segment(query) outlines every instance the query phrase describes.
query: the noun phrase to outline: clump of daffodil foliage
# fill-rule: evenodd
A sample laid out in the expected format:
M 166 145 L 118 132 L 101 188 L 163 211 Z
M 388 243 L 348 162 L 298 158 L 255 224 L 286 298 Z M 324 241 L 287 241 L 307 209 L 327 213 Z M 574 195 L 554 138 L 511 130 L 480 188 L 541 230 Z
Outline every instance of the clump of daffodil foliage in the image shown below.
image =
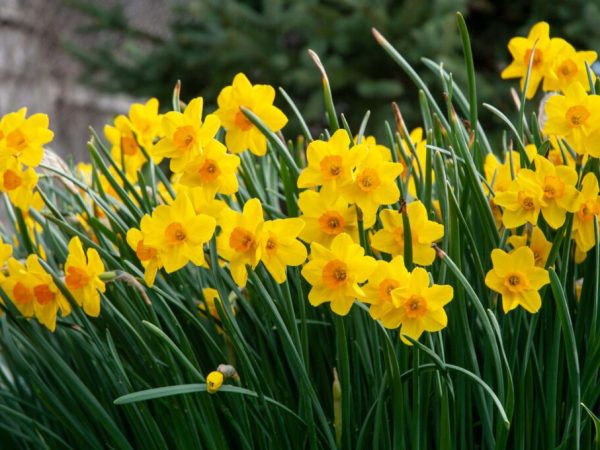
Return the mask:
M 0 184 L 8 219 L 0 231 L 0 441 L 9 448 L 406 449 L 597 448 L 600 429 L 600 265 L 599 226 L 600 88 L 588 66 L 598 57 L 594 51 L 578 51 L 562 38 L 550 37 L 548 23 L 535 24 L 528 37 L 516 37 L 507 45 L 514 59 L 501 76 L 522 79 L 514 111 L 505 113 L 483 104 L 502 121 L 503 142 L 490 142 L 478 117 L 479 102 L 469 38 L 462 15 L 457 16 L 469 83 L 464 93 L 441 65 L 426 61 L 440 82 L 428 87 L 382 35 L 374 30 L 375 40 L 413 81 L 419 93 L 422 121 L 409 131 L 394 103 L 384 137 L 369 136 L 369 113 L 364 114 L 360 128 L 352 131 L 336 112 L 326 71 L 315 52 L 310 53 L 322 77 L 329 128 L 314 137 L 291 99 L 282 89 L 253 83 L 241 72 L 219 92 L 216 111 L 205 111 L 203 97 L 180 101 L 180 86 L 175 87 L 172 110 L 163 113 L 156 99 L 134 105 L 89 141 L 91 164 L 68 165 L 45 147 L 53 138 L 48 116 L 21 109 L 0 119 Z M 287 123 L 296 120 L 304 135 L 284 137 Z M 549 92 L 540 105 L 527 103 L 539 87 Z

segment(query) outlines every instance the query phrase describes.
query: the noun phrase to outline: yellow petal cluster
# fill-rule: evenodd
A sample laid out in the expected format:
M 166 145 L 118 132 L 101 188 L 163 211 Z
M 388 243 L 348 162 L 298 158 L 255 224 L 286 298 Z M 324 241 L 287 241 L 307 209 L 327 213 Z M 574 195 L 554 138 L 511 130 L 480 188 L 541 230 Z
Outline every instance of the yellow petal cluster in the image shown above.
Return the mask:
M 587 74 L 585 64 L 592 64 L 596 59 L 598 54 L 594 51 L 577 52 L 572 45 L 561 38 L 551 38 L 549 24 L 545 22 L 538 22 L 531 29 L 527 37 L 513 37 L 508 44 L 508 49 L 513 59 L 509 66 L 504 69 L 501 74 L 502 78 L 520 78 L 520 86 L 523 91 L 528 70 L 531 64 L 528 87 L 526 96 L 529 100 L 534 96 L 541 83 L 544 91 L 564 91 L 574 83 L 587 83 Z
M 515 249 L 522 247 L 529 247 L 532 251 L 534 256 L 535 264 L 538 267 L 544 268 L 551 250 L 552 244 L 546 238 L 542 230 L 538 227 L 534 227 L 531 232 L 530 237 L 526 232 L 522 235 L 513 235 L 508 238 L 507 242 Z
M 364 249 L 359 245 L 353 242 L 352 238 L 346 233 L 341 233 L 333 239 L 330 246 L 326 247 L 316 242 L 311 243 L 310 260 L 302 269 L 302 276 L 312 285 L 308 296 L 309 301 L 314 307 L 329 301 L 333 313 L 344 316 L 349 313 L 355 299 L 365 299 L 365 293 L 359 284 L 364 282 L 376 268 L 376 262 L 372 257 L 364 255 Z
M 66 260 L 64 269 L 65 273 L 65 284 L 73 296 L 78 305 L 81 306 L 86 314 L 95 317 L 99 316 L 101 306 L 100 297 L 100 293 L 105 291 L 105 284 L 100 277 L 105 271 L 104 265 L 96 249 L 90 247 L 85 253 L 79 237 L 73 237 L 69 243 L 68 248 L 69 252 Z
M 596 245 L 594 222 L 600 220 L 600 197 L 598 180 L 593 173 L 587 173 L 582 180 L 581 194 L 579 204 L 573 220 L 573 237 L 580 252 L 587 252 Z
M 404 255 L 405 237 L 405 232 L 403 214 L 406 214 L 410 225 L 413 261 L 417 264 L 425 266 L 431 265 L 435 258 L 435 251 L 431 245 L 444 237 L 444 226 L 436 222 L 429 220 L 426 208 L 419 200 L 407 204 L 405 213 L 396 210 L 388 209 L 381 211 L 380 216 L 383 227 L 372 236 L 371 245 L 375 249 L 393 256 Z
M 41 323 L 51 331 L 55 331 L 57 315 L 60 310 L 62 316 L 67 316 L 71 311 L 71 307 L 54 282 L 52 278 L 41 265 L 36 255 L 29 255 L 24 264 L 13 258 L 8 259 L 8 276 L 0 282 L 0 286 L 8 296 L 11 301 L 23 316 L 27 318 L 35 317 Z
M 145 276 L 147 284 L 152 285 L 158 269 L 164 267 L 167 273 L 171 273 L 182 268 L 190 262 L 198 266 L 206 266 L 204 251 L 204 246 L 213 236 L 216 226 L 216 219 L 206 214 L 198 213 L 186 192 L 181 192 L 170 205 L 161 205 L 155 208 L 151 215 L 145 215 L 140 224 L 140 230 L 134 229 L 130 230 L 127 237 L 129 245 L 135 250 L 138 257 L 145 269 Z
M 350 235 L 355 242 L 358 242 L 358 233 L 356 208 L 350 205 L 344 197 L 322 191 L 318 191 L 307 190 L 300 193 L 298 200 L 298 206 L 302 213 L 301 218 L 305 221 L 305 226 L 299 237 L 308 243 L 316 242 L 327 247 L 336 236 L 342 233 L 346 233 Z
M 543 286 L 549 283 L 549 276 L 547 270 L 537 266 L 533 251 L 528 247 L 520 247 L 509 253 L 499 249 L 494 249 L 491 254 L 493 268 L 486 275 L 485 282 L 488 287 L 502 296 L 503 311 L 508 312 L 520 306 L 531 313 L 537 312 L 541 306 L 541 298 L 539 291 Z
M 241 287 L 246 286 L 248 277 L 247 266 L 253 271 L 261 260 L 265 267 L 278 283 L 283 283 L 286 279 L 286 266 L 298 266 L 306 260 L 307 253 L 306 247 L 296 239 L 304 227 L 304 220 L 297 218 L 280 219 L 264 221 L 262 206 L 258 199 L 250 199 L 245 203 L 241 212 L 226 207 L 221 213 L 219 221 L 221 230 L 217 240 L 219 254 L 229 262 L 229 266 L 232 277 L 236 284 Z
M 577 154 L 600 157 L 600 95 L 588 94 L 582 84 L 575 82 L 566 89 L 563 95 L 555 95 L 548 99 L 545 108 L 547 119 L 543 129 L 544 133 L 559 140 L 565 140 Z
M 242 73 L 238 73 L 234 78 L 232 84 L 222 89 L 217 99 L 218 107 L 216 113 L 226 131 L 225 142 L 230 152 L 239 153 L 248 150 L 259 157 L 265 155 L 267 148 L 266 138 L 245 115 L 241 108 L 246 108 L 259 117 L 266 126 L 273 132 L 278 132 L 287 124 L 287 118 L 283 112 L 273 105 L 275 97 L 275 91 L 273 87 L 268 85 L 252 85 L 246 76 Z
M 44 146 L 53 140 L 54 134 L 49 129 L 49 119 L 47 115 L 39 113 L 27 117 L 27 108 L 21 108 L 20 110 L 6 114 L 0 118 L 0 192 L 6 193 L 13 204 L 25 212 L 29 209 L 34 199 L 34 189 L 37 185 L 38 177 L 34 170 L 42 161 L 44 154 Z
M 152 156 L 156 158 L 170 158 L 170 167 L 173 172 L 178 173 L 184 170 L 187 163 L 203 153 L 204 147 L 213 140 L 222 123 L 215 114 L 208 114 L 202 121 L 203 105 L 203 99 L 199 97 L 190 101 L 183 113 L 175 111 L 168 112 L 163 116 L 162 125 L 165 136 L 153 146 Z
M 404 170 L 402 164 L 388 161 L 391 154 L 388 148 L 376 144 L 373 140 L 354 145 L 348 134 L 345 130 L 337 130 L 328 141 L 318 140 L 311 142 L 307 149 L 307 155 L 308 165 L 301 173 L 298 179 L 298 188 L 315 188 L 320 187 L 320 191 L 327 199 L 343 199 L 348 203 L 355 204 L 361 211 L 365 228 L 371 228 L 375 222 L 378 208 L 382 205 L 389 205 L 399 200 L 400 192 L 395 180 Z

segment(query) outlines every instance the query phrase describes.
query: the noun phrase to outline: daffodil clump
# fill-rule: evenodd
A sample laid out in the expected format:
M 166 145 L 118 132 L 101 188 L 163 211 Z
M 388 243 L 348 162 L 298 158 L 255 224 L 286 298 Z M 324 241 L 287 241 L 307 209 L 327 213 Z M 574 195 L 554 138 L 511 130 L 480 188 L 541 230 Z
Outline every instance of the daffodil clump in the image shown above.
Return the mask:
M 429 87 L 376 29 L 373 36 L 418 86 L 422 121 L 409 130 L 396 103 L 380 137 L 370 136 L 369 113 L 337 114 L 324 64 L 310 51 L 323 82 L 327 125 L 309 127 L 287 93 L 238 73 L 215 99 L 197 97 L 182 101 L 180 84 L 175 87 L 171 108 L 153 99 L 136 104 L 89 140 L 90 162 L 66 163 L 47 147 L 53 138 L 47 115 L 18 110 L 0 118 L 0 185 L 7 218 L 0 228 L 0 355 L 0 440 L 10 448 L 287 448 L 291 449 L 410 448 L 556 448 L 593 449 L 600 396 L 600 226 L 600 86 L 590 68 L 597 56 L 593 51 L 577 51 L 562 38 L 550 38 L 548 23 L 535 24 L 527 37 L 514 37 L 507 46 L 514 60 L 500 75 L 521 80 L 522 95 L 512 114 L 485 106 L 506 124 L 501 142 L 492 141 L 479 117 L 476 81 L 466 25 L 458 15 L 469 83 L 463 91 L 441 64 L 423 60 L 439 78 L 439 85 Z M 528 104 L 539 87 L 552 94 L 538 107 Z M 301 136 L 290 135 L 288 122 L 303 131 Z

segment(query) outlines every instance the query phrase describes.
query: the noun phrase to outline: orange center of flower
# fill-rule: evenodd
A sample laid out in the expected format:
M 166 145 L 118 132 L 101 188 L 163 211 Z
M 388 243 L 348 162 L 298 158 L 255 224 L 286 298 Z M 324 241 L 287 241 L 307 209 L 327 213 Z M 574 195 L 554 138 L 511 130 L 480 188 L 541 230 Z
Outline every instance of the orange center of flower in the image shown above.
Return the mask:
M 86 270 L 82 268 L 70 266 L 67 270 L 65 281 L 66 284 L 69 289 L 79 289 L 83 288 L 89 284 L 90 277 Z
M 21 151 L 27 147 L 27 141 L 25 136 L 21 130 L 17 129 L 9 133 L 6 138 L 8 147 L 16 151 Z
M 391 279 L 384 279 L 379 285 L 378 291 L 380 299 L 388 301 L 391 300 L 391 292 L 400 286 L 400 284 L 397 280 Z
M 143 238 L 138 243 L 136 247 L 136 255 L 140 261 L 145 261 L 154 259 L 157 253 L 156 249 L 144 245 Z
M 130 136 L 125 136 L 121 138 L 121 148 L 123 153 L 128 156 L 132 156 L 136 154 L 139 148 L 137 143 L 134 137 Z
M 242 253 L 250 251 L 255 249 L 257 245 L 254 234 L 250 231 L 244 228 L 240 227 L 236 227 L 232 232 L 229 239 L 229 244 L 231 248 L 238 252 Z
M 22 177 L 16 172 L 8 168 L 3 175 L 3 183 L 5 190 L 10 191 L 18 188 L 22 183 Z
M 328 155 L 323 158 L 320 163 L 320 166 L 323 177 L 325 180 L 329 180 L 337 178 L 342 172 L 343 165 L 341 156 L 337 155 Z
M 519 199 L 521 206 L 524 210 L 529 211 L 534 210 L 536 206 L 535 203 L 534 199 L 528 195 L 523 193 L 519 193 Z
M 527 277 L 523 273 L 519 272 L 512 272 L 506 276 L 505 280 L 504 285 L 508 291 L 514 293 L 518 293 L 523 291 L 529 288 L 529 283 Z
M 556 176 L 546 176 L 545 178 L 544 193 L 544 197 L 549 198 L 562 197 L 564 190 L 564 184 L 560 178 Z
M 594 216 L 600 214 L 600 206 L 594 200 L 590 199 L 583 203 L 580 207 L 579 211 L 577 213 L 578 218 L 582 221 L 587 222 L 593 220 Z
M 562 152 L 553 150 L 548 153 L 547 158 L 550 161 L 555 165 L 562 165 L 563 163 L 563 158 L 561 153 Z
M 322 279 L 324 283 L 328 288 L 332 289 L 336 289 L 345 284 L 348 280 L 347 265 L 342 261 L 337 259 L 328 262 L 323 268 L 322 273 Z
M 577 74 L 578 70 L 576 63 L 571 59 L 567 59 L 559 65 L 557 73 L 559 77 L 567 79 L 571 79 Z
M 17 282 L 13 288 L 13 298 L 16 303 L 22 305 L 26 304 L 33 300 L 33 294 L 27 286 L 21 282 Z
M 364 169 L 357 177 L 357 183 L 360 189 L 365 192 L 369 192 L 374 190 L 381 184 L 379 176 L 376 170 L 372 169 Z
M 47 305 L 55 299 L 55 294 L 50 288 L 49 284 L 41 284 L 36 286 L 35 286 L 33 291 L 36 299 L 39 304 L 43 305 Z
M 271 254 L 275 252 L 277 249 L 278 244 L 277 241 L 277 237 L 272 234 L 271 233 L 265 245 L 267 253 Z
M 172 222 L 165 228 L 164 234 L 166 239 L 167 245 L 172 246 L 183 244 L 187 237 L 186 232 L 182 224 L 178 222 Z
M 568 109 L 565 116 L 569 124 L 573 127 L 578 127 L 584 124 L 590 116 L 589 110 L 585 107 L 581 105 L 576 105 L 569 108 Z
M 328 211 L 321 215 L 319 219 L 319 223 L 321 230 L 325 233 L 329 235 L 337 235 L 343 231 L 345 225 L 345 221 L 343 217 L 339 212 L 335 211 Z
M 177 128 L 173 136 L 173 142 L 176 148 L 183 151 L 189 150 L 189 149 L 193 144 L 196 138 L 196 132 L 192 126 L 187 125 L 182 127 Z
M 405 310 L 406 316 L 411 319 L 418 318 L 424 316 L 427 312 L 427 302 L 422 296 L 418 295 L 413 295 L 404 302 L 403 306 Z
M 219 176 L 221 172 L 218 165 L 216 161 L 210 159 L 206 159 L 204 163 L 199 170 L 199 174 L 202 179 L 206 182 L 214 182 Z
M 543 53 L 540 49 L 535 49 L 535 53 L 533 57 L 532 64 L 532 69 L 539 69 L 540 67 L 543 63 Z M 533 49 L 528 49 L 525 53 L 524 58 L 524 62 L 525 66 L 529 66 L 529 64 L 531 56 Z
M 242 111 L 241 109 L 237 111 L 235 116 L 234 121 L 235 126 L 243 131 L 248 131 L 251 127 L 252 129 L 252 123 L 245 115 Z

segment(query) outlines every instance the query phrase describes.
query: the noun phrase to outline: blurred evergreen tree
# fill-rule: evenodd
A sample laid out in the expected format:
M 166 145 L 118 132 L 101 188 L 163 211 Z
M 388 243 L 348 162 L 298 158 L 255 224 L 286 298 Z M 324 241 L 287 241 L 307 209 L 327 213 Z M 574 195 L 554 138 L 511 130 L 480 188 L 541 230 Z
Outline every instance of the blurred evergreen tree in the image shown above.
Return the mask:
M 167 37 L 154 35 L 133 26 L 127 19 L 121 2 L 111 6 L 90 0 L 65 0 L 73 7 L 84 12 L 89 20 L 78 32 L 95 36 L 93 48 L 81 46 L 72 39 L 66 42 L 67 48 L 84 63 L 82 79 L 101 90 L 123 92 L 143 97 L 156 96 L 164 103 L 169 101 L 176 79 L 182 79 L 184 100 L 201 95 L 209 105 L 215 103 L 219 89 L 230 83 L 236 72 L 245 72 L 253 83 L 266 83 L 286 88 L 310 123 L 320 125 L 323 118 L 321 77 L 306 53 L 310 47 L 319 54 L 329 75 L 338 109 L 346 115 L 351 125 L 356 128 L 366 110 L 372 110 L 371 124 L 380 124 L 391 118 L 389 102 L 399 101 L 410 127 L 417 123 L 416 93 L 403 73 L 377 45 L 371 35 L 370 28 L 375 26 L 413 64 L 419 66 L 421 56 L 442 62 L 460 83 L 463 77 L 462 58 L 454 14 L 458 9 L 467 15 L 479 78 L 480 99 L 511 109 L 508 89 L 517 84 L 499 79 L 499 72 L 510 60 L 506 45 L 511 36 L 526 34 L 534 21 L 543 20 L 550 22 L 552 36 L 563 36 L 577 47 L 588 49 L 600 41 L 600 1 L 572 0 L 517 0 L 509 2 L 497 0 L 202 0 L 174 3 Z

